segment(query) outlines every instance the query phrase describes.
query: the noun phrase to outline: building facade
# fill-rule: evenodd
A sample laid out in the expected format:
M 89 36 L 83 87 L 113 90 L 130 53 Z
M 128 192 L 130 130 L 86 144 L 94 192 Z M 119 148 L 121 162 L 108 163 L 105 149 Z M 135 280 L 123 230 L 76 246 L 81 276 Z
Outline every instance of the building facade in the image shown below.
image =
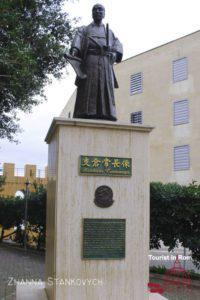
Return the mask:
M 0 175 L 3 175 L 5 178 L 5 183 L 0 190 L 0 196 L 6 197 L 13 196 L 14 196 L 17 191 L 25 191 L 26 187 L 25 183 L 27 180 L 30 182 L 29 189 L 31 192 L 35 192 L 34 186 L 35 182 L 37 184 L 41 184 L 45 186 L 46 186 L 47 182 L 47 167 L 43 170 L 37 170 L 37 169 L 36 165 L 32 165 L 28 164 L 24 166 L 24 170 L 17 168 L 15 168 L 15 164 L 13 163 L 4 163 Z
M 117 110 L 118 122 L 130 122 L 136 125 L 141 124 L 150 125 L 155 127 L 151 134 L 150 141 L 150 159 L 151 181 L 172 182 L 177 182 L 181 184 L 188 184 L 194 181 L 200 182 L 200 158 L 199 154 L 200 146 L 200 139 L 199 135 L 200 129 L 200 86 L 199 82 L 200 78 L 200 61 L 199 57 L 200 49 L 200 31 L 196 32 L 173 41 L 125 60 L 119 64 L 115 65 L 115 70 L 120 89 L 115 90 L 115 94 Z M 61 116 L 66 117 L 73 116 L 73 104 L 75 100 L 75 92 L 61 114 Z

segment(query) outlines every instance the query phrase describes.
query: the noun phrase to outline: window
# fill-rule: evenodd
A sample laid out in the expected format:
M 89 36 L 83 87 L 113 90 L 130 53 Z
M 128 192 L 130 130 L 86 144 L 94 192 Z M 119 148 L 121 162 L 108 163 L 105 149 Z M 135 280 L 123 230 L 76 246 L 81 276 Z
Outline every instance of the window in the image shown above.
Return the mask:
M 188 61 L 186 57 L 173 61 L 173 81 L 174 83 L 179 81 L 186 80 L 188 77 Z
M 142 73 L 140 72 L 141 73 L 136 73 L 132 75 L 131 74 L 130 81 L 130 93 L 131 95 L 139 93 L 142 93 Z
M 174 147 L 174 171 L 187 170 L 190 168 L 189 153 L 190 152 L 189 145 L 182 145 L 184 146 L 180 146 Z
M 182 101 L 178 101 L 174 102 L 174 125 L 178 125 L 188 123 L 189 121 L 189 104 L 188 100 L 180 100 Z
M 142 111 L 138 111 L 138 112 L 131 113 L 131 123 L 138 123 L 142 124 Z

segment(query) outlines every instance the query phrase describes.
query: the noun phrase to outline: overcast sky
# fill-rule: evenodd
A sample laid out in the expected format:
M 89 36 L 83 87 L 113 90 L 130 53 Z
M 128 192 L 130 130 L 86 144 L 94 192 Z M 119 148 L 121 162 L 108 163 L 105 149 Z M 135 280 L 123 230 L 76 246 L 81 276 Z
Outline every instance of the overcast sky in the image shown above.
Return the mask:
M 124 48 L 124 59 L 155 47 L 180 37 L 191 33 L 200 29 L 200 1 L 196 0 L 141 0 L 137 1 L 125 0 L 121 1 L 111 0 L 100 1 L 88 0 L 71 1 L 67 2 L 65 8 L 71 16 L 75 16 L 82 17 L 78 25 L 88 25 L 91 21 L 91 7 L 98 2 L 105 6 L 106 12 L 105 23 L 109 23 L 110 27 L 123 44 Z M 46 87 L 45 91 L 48 101 L 33 109 L 31 114 L 27 114 L 19 113 L 20 122 L 23 132 L 17 137 L 20 143 L 17 145 L 1 139 L 0 146 L 0 166 L 5 162 L 12 162 L 16 164 L 16 167 L 21 168 L 27 163 L 32 164 L 37 164 L 38 168 L 43 169 L 47 164 L 47 146 L 44 141 L 45 136 L 54 116 L 58 116 L 64 107 L 75 88 L 74 83 L 75 76 L 71 67 L 68 67 L 69 75 L 59 81 L 54 80 L 52 85 Z

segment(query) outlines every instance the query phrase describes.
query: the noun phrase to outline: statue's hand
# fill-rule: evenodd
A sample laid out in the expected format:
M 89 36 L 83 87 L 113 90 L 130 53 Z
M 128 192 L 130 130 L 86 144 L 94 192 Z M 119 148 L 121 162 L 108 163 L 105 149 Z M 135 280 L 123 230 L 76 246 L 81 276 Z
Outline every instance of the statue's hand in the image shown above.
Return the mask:
M 78 57 L 79 56 L 79 52 L 78 49 L 74 48 L 73 48 L 71 49 L 70 50 L 70 54 L 73 56 Z
M 116 61 L 116 53 L 111 51 L 109 52 L 107 52 L 107 54 L 109 58 L 111 64 L 114 64 Z
M 110 52 L 111 51 L 111 47 L 109 46 L 103 46 L 103 50 L 106 52 Z
M 110 59 L 112 64 L 114 64 L 116 61 L 116 53 L 115 52 L 111 52 Z

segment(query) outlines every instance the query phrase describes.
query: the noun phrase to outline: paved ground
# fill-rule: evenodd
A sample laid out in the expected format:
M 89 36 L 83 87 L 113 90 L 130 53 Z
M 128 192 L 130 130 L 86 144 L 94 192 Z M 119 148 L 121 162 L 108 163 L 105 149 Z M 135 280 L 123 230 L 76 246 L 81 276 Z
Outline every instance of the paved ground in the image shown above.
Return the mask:
M 153 278 L 150 277 L 150 282 L 161 284 L 160 285 L 163 289 L 164 287 L 164 291 L 163 296 L 164 296 L 169 300 L 199 300 L 200 298 L 200 289 L 198 288 L 185 287 L 181 286 L 182 287 L 175 286 L 171 286 L 167 285 L 165 281 Z
M 15 280 L 31 280 L 44 281 L 44 255 L 31 253 L 29 251 L 26 255 L 23 250 L 14 248 L 9 245 L 4 245 L 0 244 L 0 300 L 15 300 Z M 200 300 L 200 289 L 193 289 L 175 288 L 168 290 L 165 288 L 163 280 L 153 278 L 152 280 L 150 279 L 151 282 L 158 283 L 165 289 L 164 295 L 170 300 Z
M 29 253 L 25 254 L 23 250 L 14 248 L 8 245 L 0 245 L 0 300 L 15 300 L 15 280 L 28 280 L 32 279 L 37 280 L 44 280 L 44 255 Z
M 185 260 L 181 259 L 181 255 L 183 255 L 188 258 L 190 258 L 190 254 L 189 250 L 185 250 L 181 247 L 175 248 L 173 252 L 168 252 L 168 248 L 163 245 L 162 244 L 162 248 L 158 250 L 155 249 L 151 250 L 149 254 L 153 256 L 151 257 L 149 256 L 150 260 L 149 262 L 150 266 L 164 266 L 168 269 L 173 268 L 174 264 L 174 262 L 173 258 L 179 255 L 180 258 L 179 261 L 181 263 L 181 267 L 182 267 L 186 270 L 195 270 L 195 272 L 200 273 L 200 269 L 197 269 L 190 259 Z M 180 287 L 172 286 L 168 286 L 165 281 L 153 278 L 149 280 L 154 283 L 158 283 L 163 287 L 165 292 L 164 292 L 163 296 L 170 300 L 200 300 L 200 289 L 196 288 L 186 288 L 182 286 Z

